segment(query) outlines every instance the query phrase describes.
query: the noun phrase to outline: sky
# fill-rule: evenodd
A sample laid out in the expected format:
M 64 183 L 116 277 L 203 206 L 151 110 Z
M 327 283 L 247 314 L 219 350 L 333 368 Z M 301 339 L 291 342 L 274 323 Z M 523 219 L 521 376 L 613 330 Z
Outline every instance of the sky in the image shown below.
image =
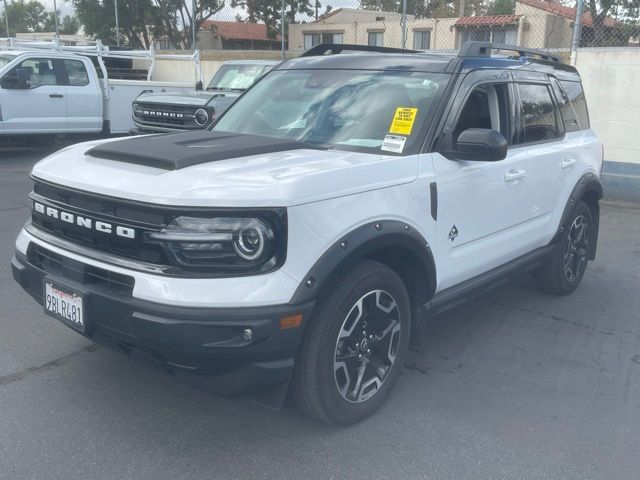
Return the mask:
M 69 15 L 73 15 L 73 8 L 72 3 L 62 0 L 56 0 L 58 10 L 61 11 L 61 16 Z M 49 11 L 54 11 L 54 4 L 53 0 L 39 0 Z

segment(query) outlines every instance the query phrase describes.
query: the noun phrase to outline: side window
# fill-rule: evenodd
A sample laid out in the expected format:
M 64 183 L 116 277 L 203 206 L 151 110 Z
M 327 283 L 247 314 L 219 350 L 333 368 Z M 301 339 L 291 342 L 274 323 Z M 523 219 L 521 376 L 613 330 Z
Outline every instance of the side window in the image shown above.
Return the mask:
M 520 110 L 521 124 L 518 137 L 520 143 L 524 143 L 537 142 L 556 139 L 562 136 L 562 134 L 558 124 L 557 111 L 552 98 L 551 93 L 547 85 L 537 84 L 519 84 L 518 88 L 520 99 Z
M 494 129 L 498 131 L 507 139 L 509 139 L 509 105 L 508 84 L 486 84 L 473 89 L 466 101 L 457 120 L 456 125 L 453 131 L 453 140 L 455 145 L 460 134 L 465 130 L 472 128 Z
M 590 125 L 587 107 L 586 100 L 581 83 L 576 81 L 561 81 L 560 83 L 570 102 L 575 112 L 580 129 L 586 129 L 590 128 Z
M 558 80 L 552 77 L 551 80 L 551 84 L 557 101 L 559 106 L 561 117 L 567 132 L 571 132 L 580 130 L 580 125 L 577 114 L 566 93 L 558 81 Z
M 31 89 L 47 85 L 59 85 L 57 79 L 55 62 L 51 59 L 37 58 L 33 58 L 25 60 L 15 67 L 12 71 L 16 78 L 17 83 L 17 76 L 16 69 L 19 68 L 27 69 L 30 73 L 31 83 Z
M 64 64 L 66 69 L 69 81 L 69 86 L 84 86 L 89 84 L 89 79 L 87 71 L 82 61 L 78 60 L 64 60 Z

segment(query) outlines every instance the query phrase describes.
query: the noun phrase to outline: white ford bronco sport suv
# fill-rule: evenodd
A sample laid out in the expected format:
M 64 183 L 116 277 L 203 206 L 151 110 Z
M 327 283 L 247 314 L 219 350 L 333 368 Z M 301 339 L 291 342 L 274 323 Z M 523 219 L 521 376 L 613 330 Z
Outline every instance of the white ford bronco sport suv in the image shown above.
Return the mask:
M 473 42 L 465 44 L 456 56 L 347 45 L 320 45 L 274 69 L 252 87 L 207 131 L 95 141 L 66 148 L 39 162 L 32 171 L 31 217 L 18 237 L 12 267 L 15 280 L 44 307 L 44 311 L 98 343 L 130 355 L 151 358 L 178 378 L 227 395 L 247 394 L 274 406 L 290 391 L 305 414 L 330 424 L 349 424 L 367 417 L 383 403 L 402 367 L 409 346 L 420 347 L 420 323 L 428 315 L 523 272 L 532 272 L 543 291 L 564 295 L 577 288 L 589 260 L 594 259 L 598 232 L 602 146 L 591 128 L 577 70 L 544 53 L 512 46 Z M 493 49 L 514 51 L 514 56 L 491 56 Z

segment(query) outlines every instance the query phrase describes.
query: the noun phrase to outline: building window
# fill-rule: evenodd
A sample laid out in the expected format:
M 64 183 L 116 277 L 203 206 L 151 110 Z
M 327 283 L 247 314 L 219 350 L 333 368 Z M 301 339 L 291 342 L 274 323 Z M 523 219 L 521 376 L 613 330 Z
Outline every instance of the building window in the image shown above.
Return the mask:
M 413 31 L 413 49 L 418 50 L 426 50 L 430 48 L 430 31 Z
M 371 46 L 380 46 L 380 47 L 384 45 L 384 32 L 378 31 L 371 31 L 369 32 L 368 33 L 368 45 Z
M 317 33 L 304 34 L 304 49 L 307 50 L 317 45 L 322 44 L 343 44 L 343 34 L 334 32 L 319 32 Z
M 512 28 L 473 28 L 463 29 L 461 32 L 461 42 L 463 43 L 467 41 L 483 41 L 497 43 L 517 44 L 517 27 Z

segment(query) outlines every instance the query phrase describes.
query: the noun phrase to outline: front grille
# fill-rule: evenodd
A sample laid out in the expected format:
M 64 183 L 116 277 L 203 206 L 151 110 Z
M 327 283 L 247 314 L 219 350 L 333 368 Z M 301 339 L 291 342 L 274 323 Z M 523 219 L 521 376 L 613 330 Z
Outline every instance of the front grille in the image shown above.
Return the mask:
M 149 238 L 149 233 L 160 231 L 178 217 L 211 217 L 235 215 L 251 216 L 265 214 L 263 210 L 246 209 L 236 210 L 195 207 L 159 205 L 106 196 L 68 188 L 34 179 L 34 190 L 29 196 L 31 200 L 31 225 L 26 226 L 37 237 L 40 232 L 42 240 L 72 251 L 71 243 L 80 246 L 77 250 L 79 254 L 138 270 L 180 277 L 215 277 L 232 275 L 225 272 L 188 269 L 179 264 L 163 245 Z M 286 211 L 278 209 L 270 213 L 285 240 L 282 244 L 282 262 L 286 254 Z M 109 226 L 109 231 L 97 230 L 98 224 Z
M 95 222 L 107 222 L 112 225 L 135 230 L 135 238 L 127 238 L 101 232 L 81 226 L 74 222 L 66 222 L 35 210 L 32 203 L 32 223 L 39 228 L 56 237 L 120 257 L 128 258 L 160 266 L 166 266 L 170 264 L 163 248 L 159 245 L 147 241 L 145 233 L 160 230 L 171 221 L 174 216 L 150 207 L 141 207 L 125 200 L 105 198 L 36 181 L 31 197 L 32 201 L 83 217 Z
M 32 265 L 48 274 L 54 275 L 74 281 L 93 288 L 126 298 L 131 298 L 135 281 L 132 277 L 85 264 L 60 255 L 35 243 L 30 243 L 27 252 L 27 258 Z
M 194 121 L 194 115 L 198 107 L 177 105 L 168 105 L 145 103 L 137 103 L 138 107 L 134 112 L 135 119 L 139 123 L 157 126 L 164 126 L 188 128 L 200 128 Z

